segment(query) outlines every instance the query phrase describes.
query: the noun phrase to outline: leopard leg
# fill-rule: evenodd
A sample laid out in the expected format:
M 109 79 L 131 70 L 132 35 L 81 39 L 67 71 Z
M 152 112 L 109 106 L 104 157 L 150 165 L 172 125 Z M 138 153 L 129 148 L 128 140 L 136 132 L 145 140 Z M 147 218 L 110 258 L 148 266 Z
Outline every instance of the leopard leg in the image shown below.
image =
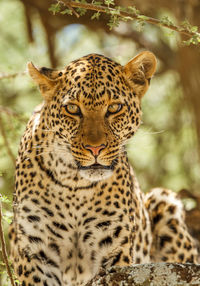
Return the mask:
M 23 237 L 23 241 L 18 234 L 17 237 L 13 223 L 10 228 L 9 236 L 11 243 L 11 260 L 13 265 L 16 278 L 21 282 L 20 286 L 63 286 L 65 285 L 62 280 L 62 274 L 60 270 L 59 263 L 59 259 L 58 255 L 50 255 L 50 251 L 48 250 L 41 244 L 35 239 L 32 244 L 28 243 L 27 237 Z
M 185 224 L 184 219 L 185 215 L 181 201 L 177 198 L 175 193 L 169 190 L 160 188 L 155 188 L 148 193 L 145 198 L 145 205 L 149 213 L 150 218 L 151 222 L 152 234 L 153 238 L 151 252 L 151 260 L 157 262 L 161 261 L 170 262 L 184 263 L 188 262 L 195 263 L 197 262 L 197 250 L 195 246 L 193 238 L 190 235 Z
M 51 261 L 47 261 L 45 256 L 43 252 L 38 255 L 45 257 L 36 257 L 31 258 L 25 255 L 21 255 L 15 256 L 15 258 L 13 262 L 15 272 L 18 279 L 21 283 L 22 286 L 64 286 L 59 268 L 55 265 L 51 265 Z

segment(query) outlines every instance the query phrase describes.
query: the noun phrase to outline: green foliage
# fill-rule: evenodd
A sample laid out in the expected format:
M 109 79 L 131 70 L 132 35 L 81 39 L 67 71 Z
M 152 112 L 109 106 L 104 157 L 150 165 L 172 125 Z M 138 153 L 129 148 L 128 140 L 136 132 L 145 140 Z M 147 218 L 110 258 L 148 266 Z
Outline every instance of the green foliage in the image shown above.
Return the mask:
M 8 211 L 4 206 L 8 205 L 8 208 L 12 207 L 11 206 L 11 202 L 6 195 L 2 196 L 0 193 L 1 214 L 2 212 L 3 218 L 1 222 L 1 226 L 2 224 L 6 230 L 6 225 L 9 225 L 11 223 L 12 219 L 12 212 Z M 0 277 L 3 277 L 4 279 L 3 285 L 8 286 L 10 285 L 10 281 L 8 276 L 7 271 L 6 271 L 4 262 L 0 260 Z M 10 263 L 9 261 L 10 267 L 12 269 L 11 261 Z
M 195 33 L 198 32 L 198 27 L 197 26 L 193 26 L 187 21 L 189 20 L 186 20 L 182 22 L 180 28 L 182 31 L 184 29 L 188 31 L 189 32 Z
M 99 13 L 101 12 L 97 12 L 93 14 L 91 18 L 92 20 L 97 19 L 98 20 L 101 14 Z
M 5 196 L 1 196 L 0 194 L 0 201 L 3 203 L 7 203 L 8 204 L 12 202 L 8 199 L 8 197 L 4 195 Z
M 4 283 L 0 285 L 7 286 L 11 286 L 10 278 L 8 276 L 7 272 L 5 268 L 5 264 L 1 261 L 0 262 L 0 277 L 2 277 L 2 282 Z M 12 265 L 11 261 L 9 261 L 9 265 L 11 270 L 12 276 L 13 274 L 15 286 L 20 285 L 21 285 L 20 281 L 15 277 L 15 275 Z
M 107 13 L 110 14 L 110 18 L 107 24 L 109 27 L 111 31 L 114 27 L 118 27 L 119 24 L 121 19 L 120 14 L 120 7 L 116 7 L 116 9 L 110 12 Z
M 123 7 L 116 5 L 114 0 L 104 0 L 104 4 L 102 1 L 92 1 L 92 5 L 91 9 L 93 10 L 94 6 L 95 6 L 97 12 L 93 14 L 91 18 L 92 20 L 96 19 L 98 20 L 102 12 L 102 8 L 104 11 L 104 13 L 109 14 L 110 18 L 107 24 L 111 30 L 114 28 L 119 26 L 120 21 L 124 22 L 129 21 L 137 21 L 139 24 L 139 29 L 143 28 L 145 23 L 150 23 L 162 27 L 166 27 L 177 32 L 186 34 L 191 37 L 187 41 L 183 41 L 185 45 L 191 45 L 189 44 L 199 45 L 200 41 L 200 35 L 198 32 L 198 26 L 192 26 L 187 20 L 183 22 L 178 26 L 167 16 L 162 17 L 161 20 L 152 18 L 147 16 L 140 13 L 140 11 L 133 6 Z M 80 7 L 75 9 L 77 14 L 80 16 L 86 15 L 87 9 L 90 10 L 90 3 L 84 0 L 71 1 L 71 3 L 67 6 L 71 5 L 73 7 L 72 2 L 80 3 Z M 61 6 L 60 1 L 57 0 L 57 4 L 52 4 L 49 9 L 53 14 L 58 13 L 72 15 L 72 11 L 68 8 L 63 10 Z M 81 8 L 81 3 L 87 4 L 87 8 Z M 171 36 L 175 34 L 171 33 L 167 35 Z M 112 7 L 111 9 L 110 4 Z
M 24 10 L 21 2 L 17 0 L 8 1 L 2 0 L 0 2 L 1 17 L 0 22 L 0 39 L 1 43 L 0 48 L 0 72 L 9 73 L 22 72 L 26 70 L 26 63 L 31 60 L 37 64 L 49 66 L 49 62 L 45 47 L 45 39 L 40 21 L 36 17 L 34 26 L 35 30 L 35 36 L 38 40 L 33 44 L 29 44 L 28 41 Z M 20 139 L 28 119 L 35 106 L 42 100 L 36 88 L 26 74 L 15 78 L 5 79 L 0 79 L 0 112 L 2 123 L 7 139 L 9 145 L 14 157 L 16 157 Z M 8 154 L 4 138 L 0 131 L 0 189 L 3 212 L 3 225 L 5 233 L 5 237 L 8 249 L 8 229 L 12 219 L 12 199 L 14 188 L 14 165 Z M 10 285 L 0 253 L 0 285 Z
M 188 31 L 189 32 L 195 33 L 196 34 L 191 37 L 191 38 L 186 41 L 184 41 L 184 44 L 188 46 L 192 44 L 194 45 L 198 45 L 200 42 L 200 34 L 198 32 L 198 27 L 196 26 L 192 26 L 186 19 L 185 21 L 181 23 L 181 28 L 179 29 L 183 30 L 184 29 Z
M 115 5 L 115 1 L 113 0 L 104 0 L 104 2 L 107 6 L 114 5 Z
M 51 4 L 51 8 L 50 6 L 49 11 L 53 13 L 55 16 L 55 14 L 60 12 L 61 11 L 61 7 L 60 3 L 55 3 L 57 4 Z M 60 13 L 64 14 L 66 13 L 63 13 L 63 11 Z M 68 10 L 69 9 L 65 9 L 64 11 Z
M 8 211 L 7 209 L 3 207 L 2 212 L 3 210 L 3 218 L 9 225 L 12 221 L 12 212 Z M 7 204 L 8 206 L 8 208 L 10 208 L 12 204 L 11 205 L 11 200 L 5 195 L 1 196 L 0 194 L 0 200 L 3 205 Z
M 61 11 L 61 14 L 66 15 L 64 14 L 71 15 L 73 14 L 71 9 L 63 9 L 65 10 Z
M 169 26 L 175 26 L 173 22 L 172 23 L 172 19 L 171 21 L 168 16 L 163 16 L 161 19 L 161 24 L 163 24 Z
M 83 8 L 77 8 L 76 11 L 80 16 L 82 16 L 86 14 L 87 10 Z
M 138 15 L 138 20 L 143 21 L 143 22 L 149 20 L 149 17 L 144 15 Z
M 198 36 L 193 36 L 193 37 L 186 41 L 183 41 L 183 45 L 184 44 L 187 46 L 192 45 L 190 44 L 197 45 L 200 43 L 200 37 Z
M 96 0 L 92 1 L 92 4 L 95 5 L 99 5 L 99 6 L 103 4 L 103 1 L 94 1 Z
M 137 9 L 135 9 L 137 8 L 133 6 L 129 6 L 126 8 L 122 8 L 121 11 L 133 14 L 135 15 L 139 15 L 140 13 L 141 12 Z

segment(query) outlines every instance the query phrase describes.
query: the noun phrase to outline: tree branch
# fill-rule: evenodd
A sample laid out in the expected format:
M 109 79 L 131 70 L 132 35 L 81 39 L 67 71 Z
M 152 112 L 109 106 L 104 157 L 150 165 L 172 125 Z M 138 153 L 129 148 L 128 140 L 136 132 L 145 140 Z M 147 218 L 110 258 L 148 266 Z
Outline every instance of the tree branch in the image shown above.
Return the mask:
M 27 73 L 27 71 L 25 71 L 23 72 L 14 73 L 12 74 L 0 73 L 0 80 L 3 79 L 14 78 L 18 76 L 26 75 Z
M 62 3 L 63 5 L 67 7 L 78 8 L 95 11 L 112 15 L 115 15 L 120 18 L 126 18 L 126 20 L 133 20 L 133 19 L 162 27 L 164 27 L 177 32 L 181 34 L 185 35 L 189 37 L 194 38 L 197 40 L 197 44 L 200 44 L 200 34 L 196 31 L 192 31 L 192 29 L 188 24 L 188 29 L 183 26 L 178 26 L 174 24 L 168 20 L 161 20 L 146 16 L 147 15 L 142 15 L 135 12 L 128 12 L 120 10 L 121 7 L 110 8 L 110 7 L 102 5 L 96 5 L 88 3 L 81 3 L 73 1 L 67 0 L 59 0 L 58 3 Z
M 15 167 L 15 158 L 14 154 L 13 154 L 8 141 L 5 130 L 3 124 L 2 119 L 0 114 L 0 131 L 4 140 L 5 147 L 7 150 L 7 152 L 10 158 L 14 165 Z
M 5 263 L 7 272 L 10 279 L 11 283 L 12 286 L 16 286 L 15 285 L 12 273 L 9 265 L 7 252 L 6 249 L 6 245 L 3 231 L 2 222 L 3 218 L 2 209 L 1 198 L 1 194 L 0 197 L 0 239 L 2 247 L 2 255 L 4 263 Z
M 3 113 L 9 116 L 15 117 L 16 118 L 20 121 L 24 123 L 27 123 L 28 117 L 25 116 L 16 112 L 9 108 L 4 106 L 0 105 L 0 114 Z

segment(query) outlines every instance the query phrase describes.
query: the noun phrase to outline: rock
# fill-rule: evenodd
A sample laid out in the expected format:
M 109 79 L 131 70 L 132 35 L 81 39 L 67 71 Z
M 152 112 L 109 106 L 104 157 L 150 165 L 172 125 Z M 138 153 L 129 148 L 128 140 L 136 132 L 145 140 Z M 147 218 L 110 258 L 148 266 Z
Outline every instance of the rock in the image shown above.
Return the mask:
M 101 270 L 91 281 L 86 284 L 86 286 L 149 286 L 200 286 L 200 265 L 191 264 L 159 263 L 152 263 L 148 264 L 139 264 L 127 267 L 112 267 L 106 270 Z

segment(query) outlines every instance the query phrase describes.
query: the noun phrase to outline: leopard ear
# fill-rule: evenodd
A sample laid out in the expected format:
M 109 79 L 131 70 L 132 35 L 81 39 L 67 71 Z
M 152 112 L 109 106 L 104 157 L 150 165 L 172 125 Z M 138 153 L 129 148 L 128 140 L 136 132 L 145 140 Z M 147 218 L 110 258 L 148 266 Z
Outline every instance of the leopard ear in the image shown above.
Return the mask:
M 60 73 L 57 71 L 45 68 L 38 69 L 34 66 L 32 62 L 29 62 L 27 66 L 28 67 L 28 71 L 30 75 L 36 84 L 40 85 L 39 86 L 40 91 L 43 96 L 45 100 L 49 100 L 52 98 L 55 85 L 56 85 L 56 80 Z
M 155 72 L 157 63 L 156 58 L 154 54 L 148 51 L 144 51 L 139 54 L 130 61 L 124 66 L 124 69 L 125 77 L 129 85 L 134 89 L 135 89 L 136 93 L 140 98 L 144 95 L 147 90 L 149 86 L 151 77 L 152 77 Z

